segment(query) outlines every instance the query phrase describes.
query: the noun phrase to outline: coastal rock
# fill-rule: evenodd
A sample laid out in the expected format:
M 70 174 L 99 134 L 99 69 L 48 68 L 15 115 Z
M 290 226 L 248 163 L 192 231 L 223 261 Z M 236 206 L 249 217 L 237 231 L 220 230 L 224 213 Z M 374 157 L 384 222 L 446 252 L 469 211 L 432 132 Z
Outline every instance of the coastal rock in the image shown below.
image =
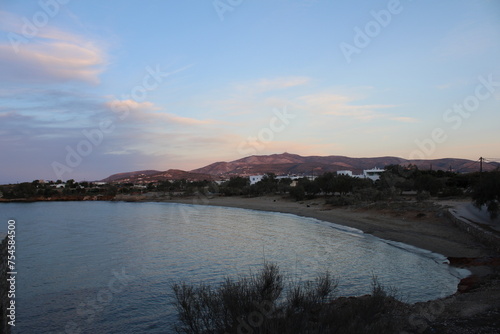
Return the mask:
M 458 285 L 457 289 L 459 293 L 464 293 L 468 292 L 473 289 L 477 288 L 479 285 L 479 279 L 476 275 L 472 275 L 462 279 Z

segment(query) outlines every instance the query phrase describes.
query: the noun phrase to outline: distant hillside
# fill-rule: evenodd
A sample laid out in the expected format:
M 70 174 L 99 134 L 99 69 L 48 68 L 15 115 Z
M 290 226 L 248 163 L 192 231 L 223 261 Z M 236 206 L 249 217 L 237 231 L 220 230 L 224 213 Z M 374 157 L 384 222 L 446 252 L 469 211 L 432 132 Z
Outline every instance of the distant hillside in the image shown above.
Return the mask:
M 162 172 L 155 170 L 142 170 L 144 171 L 127 172 L 114 174 L 100 181 L 105 182 L 112 182 L 125 179 L 143 177 L 157 174 Z
M 223 176 L 238 175 L 244 176 L 260 174 L 271 172 L 278 174 L 321 174 L 325 172 L 334 172 L 340 170 L 351 170 L 356 173 L 360 173 L 362 170 L 377 167 L 382 168 L 387 165 L 394 164 L 408 165 L 409 163 L 416 165 L 421 169 L 450 170 L 460 172 L 471 172 L 479 170 L 479 162 L 475 162 L 467 159 L 457 159 L 451 158 L 428 160 L 409 160 L 401 158 L 388 156 L 384 157 L 362 158 L 355 158 L 343 156 L 302 156 L 294 154 L 285 153 L 279 154 L 246 157 L 230 162 L 217 162 L 201 168 L 193 170 L 192 172 Z M 494 170 L 496 166 L 488 164 L 483 164 L 483 170 Z
M 403 159 L 394 157 L 366 158 L 353 158 L 342 156 L 308 156 L 306 157 L 294 154 L 285 153 L 279 154 L 247 157 L 230 162 L 219 162 L 191 171 L 193 172 L 224 176 L 235 175 L 246 176 L 251 175 L 262 174 L 270 172 L 277 174 L 321 174 L 325 172 L 331 172 L 348 169 L 356 172 L 375 167 L 383 167 L 390 164 L 398 164 L 407 162 Z
M 171 169 L 163 172 L 157 171 L 142 171 L 126 173 L 121 173 L 112 175 L 102 180 L 104 182 L 120 182 L 124 183 L 128 182 L 135 183 L 145 183 L 168 180 L 178 180 L 185 179 L 189 181 L 194 181 L 209 180 L 216 179 L 212 175 L 185 171 L 175 169 Z
M 343 156 L 303 156 L 287 153 L 282 154 L 262 155 L 255 155 L 229 162 L 217 162 L 191 171 L 171 170 L 163 172 L 149 170 L 136 172 L 115 174 L 102 181 L 109 182 L 152 182 L 160 180 L 166 180 L 185 179 L 194 181 L 199 180 L 207 180 L 224 179 L 234 176 L 243 176 L 256 175 L 268 173 L 297 175 L 318 175 L 328 172 L 333 172 L 341 170 L 351 170 L 355 173 L 360 173 L 365 169 L 370 169 L 376 167 L 382 168 L 387 165 L 394 164 L 406 165 L 411 164 L 417 165 L 420 169 L 449 170 L 460 172 L 473 172 L 479 170 L 479 162 L 465 159 L 457 159 L 451 158 L 428 160 L 410 160 L 394 157 L 355 158 Z M 500 164 L 485 164 L 482 169 L 486 171 L 498 168 Z

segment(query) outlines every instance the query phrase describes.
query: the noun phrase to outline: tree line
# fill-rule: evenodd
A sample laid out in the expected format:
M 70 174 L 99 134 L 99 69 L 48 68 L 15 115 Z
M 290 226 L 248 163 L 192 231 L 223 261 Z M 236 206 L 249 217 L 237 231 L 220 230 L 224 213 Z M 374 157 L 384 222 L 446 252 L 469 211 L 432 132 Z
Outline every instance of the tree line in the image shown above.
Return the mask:
M 369 202 L 398 199 L 404 196 L 415 195 L 417 200 L 425 200 L 432 196 L 444 198 L 451 197 L 471 197 L 476 207 L 486 206 L 492 217 L 496 217 L 500 209 L 500 171 L 468 173 L 463 174 L 450 171 L 436 170 L 421 170 L 416 166 L 411 164 L 406 166 L 396 165 L 388 165 L 377 181 L 329 172 L 323 174 L 312 180 L 306 177 L 295 180 L 279 177 L 271 173 L 266 174 L 261 181 L 251 185 L 248 177 L 235 176 L 220 184 L 209 180 L 198 181 L 178 180 L 167 180 L 138 185 L 131 183 L 112 183 L 101 185 L 90 182 L 77 182 L 69 179 L 62 188 L 54 187 L 64 183 L 60 180 L 44 183 L 37 181 L 1 186 L 0 191 L 4 199 L 49 198 L 72 196 L 97 195 L 110 197 L 120 194 L 139 194 L 147 192 L 157 192 L 172 196 L 189 196 L 201 194 L 207 196 L 259 196 L 271 194 L 280 194 L 298 201 L 315 198 L 320 196 L 325 197 L 327 203 L 335 205 L 347 205 L 362 202 Z
M 326 198 L 327 203 L 337 205 L 347 205 L 362 202 L 368 202 L 399 199 L 403 196 L 410 196 L 414 195 L 417 200 L 424 200 L 434 197 L 446 198 L 467 197 L 471 198 L 477 207 L 486 206 L 492 217 L 496 217 L 500 209 L 499 203 L 500 197 L 500 171 L 466 173 L 466 174 L 440 170 L 421 170 L 415 165 L 404 166 L 398 165 L 388 165 L 377 181 L 366 178 L 358 178 L 345 175 L 340 175 L 335 172 L 328 172 L 321 175 L 312 180 L 306 177 L 294 181 L 289 178 L 278 178 L 273 174 L 266 174 L 260 182 L 250 185 L 248 178 L 234 177 L 219 186 L 219 193 L 228 196 L 236 195 L 251 196 L 259 196 L 269 194 L 285 194 L 298 201 L 316 198 L 321 196 Z

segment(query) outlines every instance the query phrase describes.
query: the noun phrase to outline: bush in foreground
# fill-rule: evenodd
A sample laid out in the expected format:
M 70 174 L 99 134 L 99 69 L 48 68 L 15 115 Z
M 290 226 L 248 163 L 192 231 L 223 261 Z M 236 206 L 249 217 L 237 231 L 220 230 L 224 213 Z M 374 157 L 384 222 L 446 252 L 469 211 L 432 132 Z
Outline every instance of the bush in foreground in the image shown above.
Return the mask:
M 193 334 L 204 333 L 351 333 L 396 333 L 401 327 L 396 320 L 399 302 L 386 292 L 376 280 L 373 281 L 372 294 L 368 296 L 334 299 L 338 282 L 327 272 L 311 282 L 290 284 L 285 290 L 284 278 L 275 264 L 265 264 L 261 272 L 248 278 L 243 278 L 236 281 L 228 278 L 216 288 L 203 284 L 195 286 L 182 283 L 173 285 L 175 300 L 174 304 L 178 312 L 179 324 L 175 326 L 176 332 Z

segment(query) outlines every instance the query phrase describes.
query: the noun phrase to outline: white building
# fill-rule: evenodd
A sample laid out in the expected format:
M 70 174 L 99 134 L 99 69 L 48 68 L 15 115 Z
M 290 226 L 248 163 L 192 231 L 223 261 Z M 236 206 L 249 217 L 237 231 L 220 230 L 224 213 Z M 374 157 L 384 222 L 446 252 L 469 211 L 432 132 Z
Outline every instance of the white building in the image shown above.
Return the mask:
M 249 177 L 250 181 L 250 185 L 256 184 L 256 183 L 261 181 L 264 176 L 265 175 L 254 175 Z
M 287 178 L 289 178 L 293 181 L 295 181 L 302 178 L 308 178 L 309 180 L 313 180 L 318 176 L 307 176 L 287 175 L 279 175 L 281 176 L 276 176 L 276 179 L 279 180 Z M 254 176 L 249 176 L 250 181 L 250 185 L 256 184 L 257 183 L 261 181 L 265 175 L 252 175 Z
M 358 177 L 358 175 L 355 175 L 353 176 L 352 171 L 348 170 L 340 170 L 342 171 L 337 171 L 337 175 L 346 175 L 351 177 Z
M 337 175 L 346 175 L 351 177 L 362 178 L 367 178 L 373 180 L 371 181 L 375 181 L 379 179 L 381 174 L 386 170 L 382 169 L 375 167 L 375 168 L 367 170 L 363 170 L 363 174 L 355 175 L 353 175 L 352 171 L 348 170 L 345 170 L 337 171 Z
M 374 181 L 378 180 L 383 172 L 385 172 L 385 170 L 384 169 L 380 169 L 376 167 L 375 168 L 363 171 L 364 178 L 368 178 Z

